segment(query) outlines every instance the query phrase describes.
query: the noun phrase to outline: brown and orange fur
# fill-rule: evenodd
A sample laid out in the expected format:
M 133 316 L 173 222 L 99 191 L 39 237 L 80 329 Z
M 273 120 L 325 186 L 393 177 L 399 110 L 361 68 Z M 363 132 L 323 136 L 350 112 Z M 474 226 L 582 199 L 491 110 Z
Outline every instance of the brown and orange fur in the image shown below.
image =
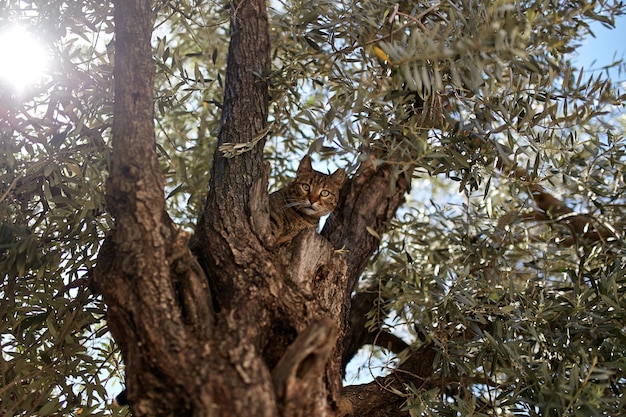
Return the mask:
M 296 173 L 296 178 L 285 186 L 269 196 L 271 225 L 276 244 L 281 245 L 288 243 L 301 231 L 308 228 L 316 228 L 321 217 L 330 213 L 334 210 L 337 204 L 340 189 L 346 177 L 344 169 L 337 169 L 334 173 L 329 175 L 313 170 L 310 157 L 306 155 L 301 161 Z

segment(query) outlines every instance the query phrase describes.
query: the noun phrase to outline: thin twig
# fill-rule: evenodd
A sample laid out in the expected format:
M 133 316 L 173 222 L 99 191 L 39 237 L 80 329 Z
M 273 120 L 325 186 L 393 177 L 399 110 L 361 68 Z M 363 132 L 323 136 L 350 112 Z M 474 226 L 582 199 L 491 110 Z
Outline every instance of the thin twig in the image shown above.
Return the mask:
M 4 201 L 20 179 L 23 177 L 23 174 L 21 174 L 14 178 L 14 179 L 9 186 L 5 192 L 0 197 L 0 202 Z

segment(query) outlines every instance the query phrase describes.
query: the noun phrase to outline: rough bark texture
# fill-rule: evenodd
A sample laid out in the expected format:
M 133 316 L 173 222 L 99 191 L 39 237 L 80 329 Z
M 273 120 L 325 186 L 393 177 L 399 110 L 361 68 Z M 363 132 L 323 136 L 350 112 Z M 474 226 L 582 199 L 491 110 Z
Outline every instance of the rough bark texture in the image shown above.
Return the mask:
M 93 273 L 93 287 L 102 294 L 108 308 L 108 324 L 111 332 L 121 349 L 126 366 L 128 397 L 132 402 L 135 415 L 165 415 L 175 407 L 182 411 L 192 408 L 188 393 L 190 386 L 197 385 L 194 359 L 202 356 L 211 334 L 211 300 L 203 271 L 187 247 L 188 236 L 174 226 L 164 210 L 163 176 L 156 157 L 153 120 L 153 80 L 154 68 L 150 46 L 152 15 L 149 2 L 140 0 L 119 0 L 115 5 L 116 40 L 115 95 L 112 166 L 107 188 L 107 204 L 115 219 L 115 228 L 108 236 L 99 255 L 98 266 Z M 165 410 L 162 414 L 153 410 Z
M 363 316 L 372 297 L 358 298 L 352 310 L 350 297 L 358 279 L 379 243 L 371 231 L 382 234 L 410 187 L 407 177 L 388 164 L 376 168 L 366 161 L 343 187 L 337 210 L 320 235 L 311 230 L 301 233 L 287 246 L 278 247 L 270 240 L 267 186 L 269 167 L 263 164 L 262 154 L 268 107 L 268 90 L 263 75 L 269 73 L 269 39 L 265 0 L 244 0 L 231 5 L 231 36 L 219 148 L 232 144 L 255 143 L 250 150 L 227 158 L 221 151 L 216 151 L 206 207 L 198 224 L 192 252 L 188 249 L 188 236 L 176 228 L 164 211 L 163 178 L 156 158 L 153 122 L 153 67 L 150 45 L 151 11 L 147 0 L 118 0 L 115 4 L 116 42 L 113 160 L 106 198 L 116 224 L 102 248 L 92 284 L 108 304 L 108 326 L 121 349 L 126 366 L 127 397 L 134 416 L 362 416 L 397 415 L 402 399 L 376 383 L 344 389 L 341 384 L 345 364 L 361 345 L 375 341 L 365 330 Z M 432 372 L 432 348 L 425 347 L 421 366 L 405 365 L 419 380 Z M 388 335 L 384 340 L 393 350 L 405 349 L 405 343 Z M 402 390 L 401 380 L 390 375 L 384 382 Z

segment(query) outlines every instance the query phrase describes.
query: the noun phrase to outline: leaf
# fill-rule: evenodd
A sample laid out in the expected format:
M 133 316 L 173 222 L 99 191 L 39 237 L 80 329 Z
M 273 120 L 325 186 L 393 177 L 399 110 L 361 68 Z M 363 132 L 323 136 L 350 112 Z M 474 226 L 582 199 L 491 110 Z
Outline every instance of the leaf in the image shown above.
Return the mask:
M 376 45 L 373 45 L 373 50 L 377 57 L 382 60 L 382 61 L 387 63 L 392 64 L 392 62 L 387 53 L 383 51 L 383 49 Z
M 56 413 L 59 409 L 60 405 L 58 401 L 59 400 L 53 399 L 49 400 L 39 409 L 38 414 L 40 416 L 46 416 L 56 414 Z
M 366 226 L 366 228 L 367 232 L 378 240 L 381 240 L 380 236 L 374 229 L 369 226 Z

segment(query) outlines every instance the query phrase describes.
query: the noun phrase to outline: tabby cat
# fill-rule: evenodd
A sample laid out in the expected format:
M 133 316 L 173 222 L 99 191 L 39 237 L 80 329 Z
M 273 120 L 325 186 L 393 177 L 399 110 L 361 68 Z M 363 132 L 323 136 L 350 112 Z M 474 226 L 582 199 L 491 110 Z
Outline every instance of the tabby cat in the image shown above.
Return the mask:
M 339 191 L 346 177 L 344 169 L 337 169 L 333 174 L 329 175 L 313 170 L 310 157 L 306 155 L 301 161 L 297 170 L 295 179 L 285 186 L 269 196 L 270 213 L 272 232 L 278 245 L 289 243 L 300 231 L 309 228 L 316 228 L 321 217 L 332 212 L 337 204 Z

